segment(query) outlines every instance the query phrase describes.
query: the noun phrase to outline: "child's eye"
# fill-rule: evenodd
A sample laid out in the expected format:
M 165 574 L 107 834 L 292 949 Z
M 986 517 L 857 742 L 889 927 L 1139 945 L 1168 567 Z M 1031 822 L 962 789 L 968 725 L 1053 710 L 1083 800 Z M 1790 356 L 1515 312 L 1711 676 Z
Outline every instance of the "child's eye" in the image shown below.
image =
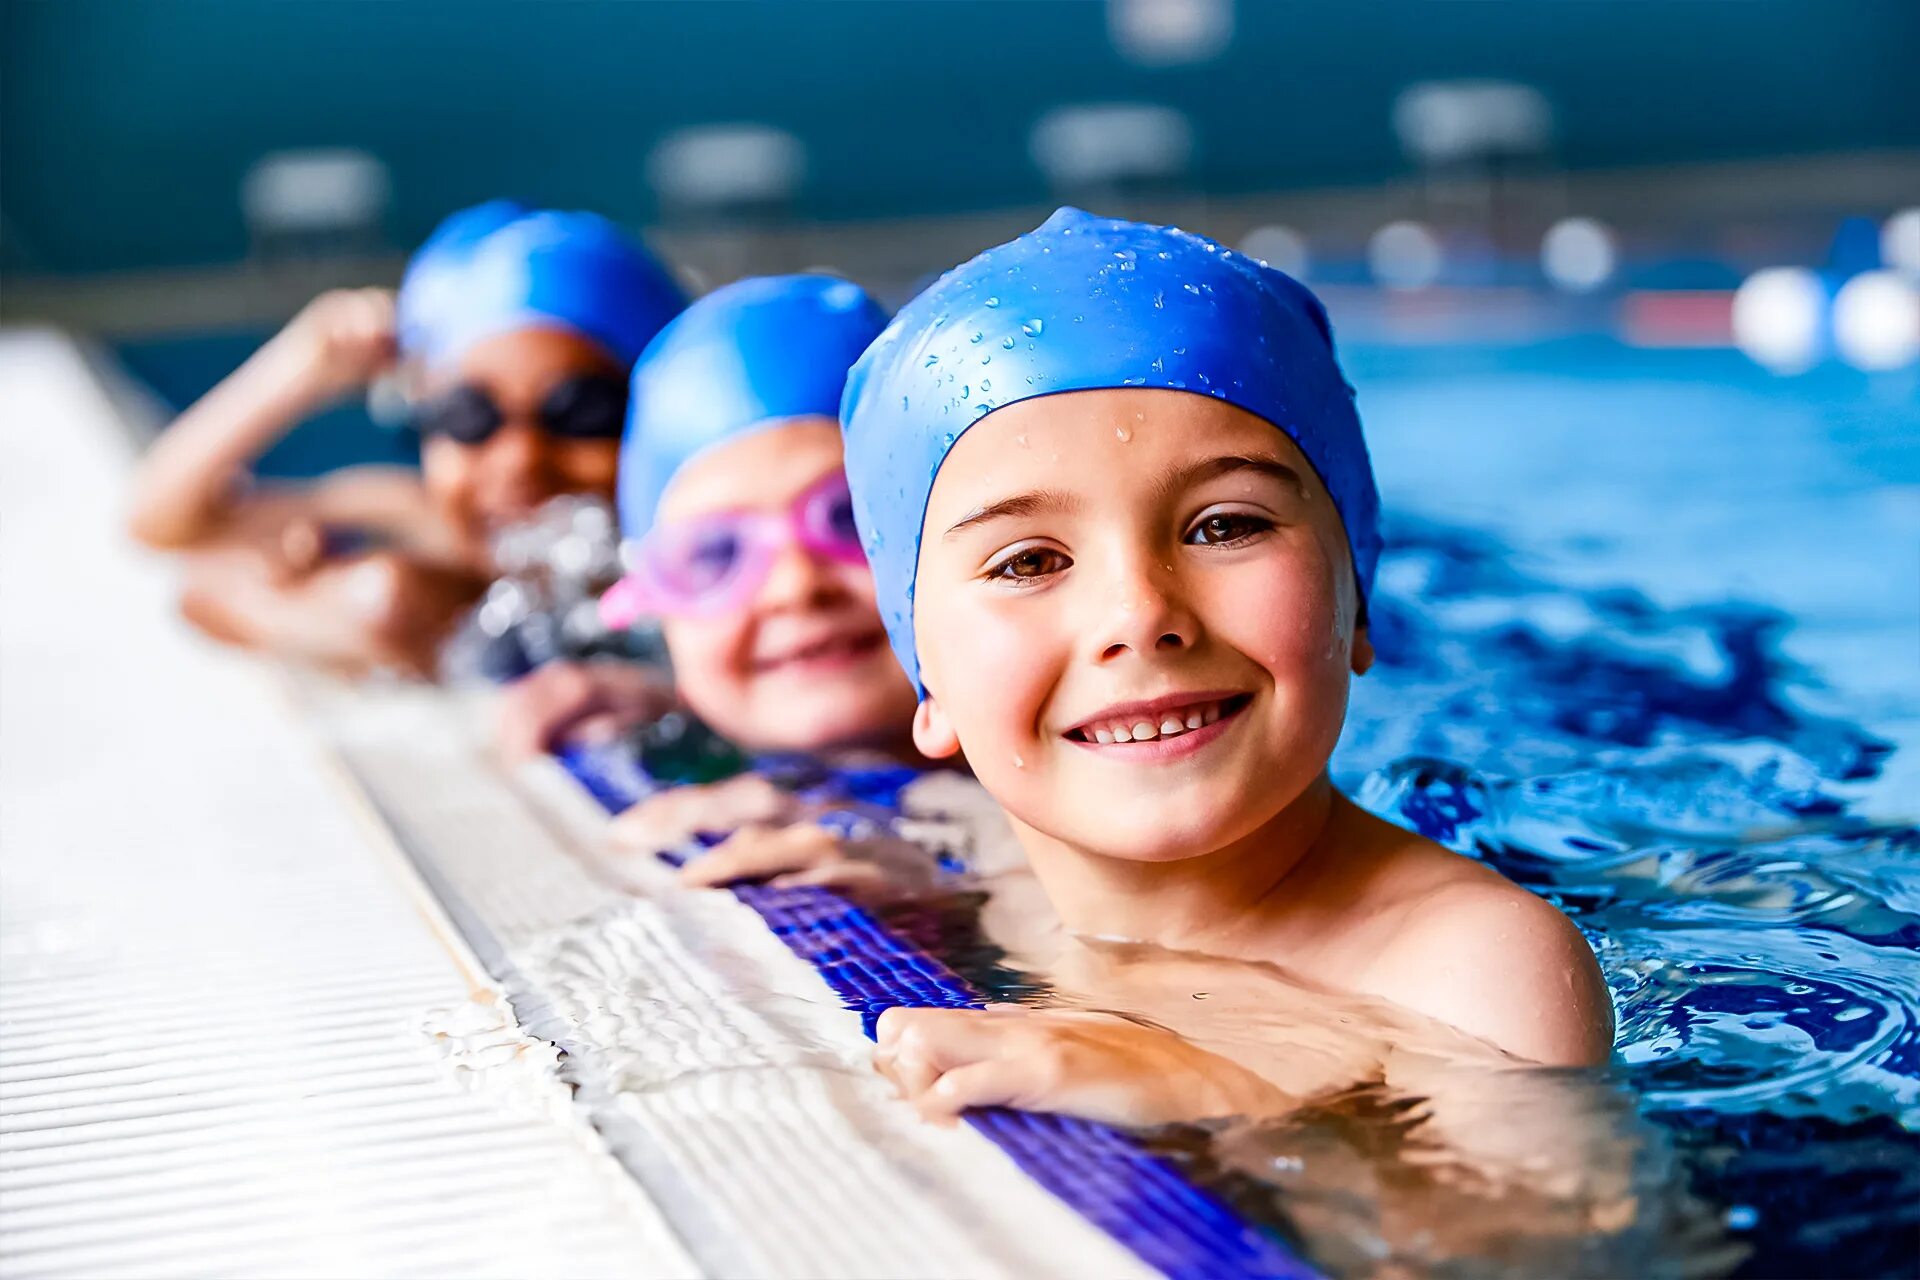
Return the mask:
M 1067 556 L 1055 549 L 1044 547 L 1031 547 L 1016 552 L 997 562 L 988 573 L 988 578 L 1028 581 L 1059 572 L 1070 566 L 1071 562 Z
M 1195 524 L 1185 539 L 1187 543 L 1199 545 L 1229 545 L 1246 541 L 1273 528 L 1273 522 L 1269 519 L 1248 514 L 1221 513 L 1205 517 Z

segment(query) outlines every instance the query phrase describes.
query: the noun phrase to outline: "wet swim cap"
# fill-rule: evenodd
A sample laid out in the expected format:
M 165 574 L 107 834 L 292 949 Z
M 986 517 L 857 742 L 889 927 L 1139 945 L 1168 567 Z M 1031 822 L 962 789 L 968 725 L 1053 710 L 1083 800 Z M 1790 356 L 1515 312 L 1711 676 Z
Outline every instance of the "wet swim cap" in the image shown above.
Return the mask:
M 850 373 L 842 409 L 848 474 L 883 616 L 895 651 L 916 686 L 920 680 L 913 635 L 912 598 L 927 503 L 937 473 L 959 436 L 986 415 L 1011 403 L 1062 392 L 1127 387 L 1175 389 L 1213 396 L 1267 420 L 1292 439 L 1316 470 L 1344 521 L 1362 601 L 1369 592 L 1380 547 L 1377 494 L 1352 394 L 1336 363 L 1328 321 L 1317 297 L 1290 276 L 1194 234 L 1061 208 L 1039 228 L 955 268 L 906 305 Z
M 675 474 L 694 456 L 719 443 L 789 419 L 810 416 L 836 417 L 848 368 L 886 324 L 886 314 L 858 285 L 828 276 L 794 275 L 743 279 L 699 299 L 662 330 L 635 367 L 619 470 L 619 503 L 623 536 L 637 540 L 652 527 L 660 499 Z
M 454 358 L 477 341 L 517 328 L 558 324 L 597 342 L 624 365 L 630 365 L 657 331 L 686 305 L 685 295 L 657 259 L 604 218 L 585 212 L 532 211 L 512 201 L 496 200 L 456 213 L 445 220 L 414 255 L 403 278 L 397 301 L 399 346 L 404 355 L 435 365 Z

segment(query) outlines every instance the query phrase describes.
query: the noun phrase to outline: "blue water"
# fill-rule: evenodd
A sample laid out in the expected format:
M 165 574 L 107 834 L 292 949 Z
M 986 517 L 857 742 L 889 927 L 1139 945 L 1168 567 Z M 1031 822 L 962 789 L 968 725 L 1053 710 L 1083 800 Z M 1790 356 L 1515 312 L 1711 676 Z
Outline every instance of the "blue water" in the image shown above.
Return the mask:
M 1335 776 L 1368 806 L 1494 866 L 1560 904 L 1590 936 L 1615 992 L 1619 1065 L 1641 1114 L 1667 1132 L 1693 1189 L 1719 1209 L 1730 1236 L 1751 1246 L 1739 1275 L 1909 1275 L 1920 1265 L 1920 755 L 1920 387 L 1913 374 L 1875 379 L 1833 367 L 1789 380 L 1766 375 L 1732 353 L 1637 352 L 1594 342 L 1497 351 L 1362 349 L 1349 354 L 1391 523 L 1372 627 L 1380 663 L 1358 686 Z

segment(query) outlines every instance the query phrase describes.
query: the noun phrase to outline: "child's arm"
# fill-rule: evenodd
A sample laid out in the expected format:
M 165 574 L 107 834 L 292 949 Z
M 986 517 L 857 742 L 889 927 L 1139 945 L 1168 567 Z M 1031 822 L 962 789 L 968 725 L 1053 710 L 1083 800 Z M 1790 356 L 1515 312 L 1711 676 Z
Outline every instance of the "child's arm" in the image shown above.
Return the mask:
M 356 387 L 363 386 L 395 358 L 393 298 L 385 289 L 334 291 L 316 299 L 236 371 L 185 412 L 151 447 L 137 476 L 129 527 L 134 537 L 154 548 L 176 550 L 204 544 L 231 516 L 253 461 L 300 420 Z
M 280 552 L 248 545 L 236 539 L 191 552 L 181 594 L 181 613 L 201 631 L 226 642 L 353 673 L 383 668 L 431 677 L 446 630 L 485 584 L 464 571 L 439 567 L 385 550 L 308 566 L 288 565 Z

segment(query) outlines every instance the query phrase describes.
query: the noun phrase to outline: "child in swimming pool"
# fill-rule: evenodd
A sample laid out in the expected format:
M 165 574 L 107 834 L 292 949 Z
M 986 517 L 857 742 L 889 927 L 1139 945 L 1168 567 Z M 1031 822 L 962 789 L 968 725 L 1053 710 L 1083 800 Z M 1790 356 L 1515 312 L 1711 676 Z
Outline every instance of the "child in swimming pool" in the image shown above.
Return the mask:
M 843 412 L 849 478 L 891 639 L 919 694 L 914 741 L 928 757 L 964 755 L 1009 818 L 1053 909 L 1073 934 L 1282 969 L 1299 984 L 1400 1004 L 1529 1062 L 1570 1065 L 1603 1061 L 1612 1043 L 1610 998 L 1585 939 L 1556 909 L 1484 867 L 1364 812 L 1332 787 L 1326 768 L 1344 718 L 1349 679 L 1371 664 L 1365 605 L 1379 546 L 1376 495 L 1358 418 L 1319 301 L 1289 277 L 1191 234 L 1062 210 L 1039 229 L 960 266 L 907 306 L 851 372 Z M 926 1112 L 951 1115 L 968 1106 L 1009 1105 L 1135 1123 L 1282 1110 L 1299 1099 L 1286 1085 L 1159 1027 L 1102 1014 L 1014 1007 L 988 1011 L 892 1009 L 880 1020 L 878 1064 Z
M 601 218 L 581 213 L 539 212 L 500 200 L 449 217 L 413 258 L 397 296 L 373 288 L 324 294 L 159 438 L 140 471 L 129 527 L 153 548 L 187 553 L 182 611 L 205 631 L 230 642 L 353 671 L 384 667 L 431 674 L 442 636 L 492 576 L 490 536 L 561 493 L 612 495 L 629 368 L 646 342 L 686 301 L 659 263 Z M 423 434 L 421 471 L 351 467 L 304 486 L 254 485 L 248 471 L 254 459 L 302 418 L 396 366 L 412 385 L 414 420 Z
M 635 367 L 619 480 L 620 515 L 632 572 L 603 599 L 603 616 L 617 627 L 649 615 L 660 620 L 679 700 L 722 736 L 752 753 L 864 752 L 895 760 L 919 761 L 910 741 L 915 695 L 889 649 L 853 520 L 836 414 L 847 368 L 885 324 L 885 315 L 858 286 L 828 276 L 744 279 L 698 300 L 659 334 Z M 699 886 L 770 876 L 841 885 L 882 873 L 870 860 L 849 867 L 843 842 L 805 819 L 805 806 L 754 774 L 727 783 L 674 789 L 642 803 L 615 822 L 615 839 L 652 849 L 672 845 L 695 829 L 740 830 L 732 839 L 689 864 L 684 879 Z M 501 738 L 525 752 L 580 731 L 582 719 L 597 718 L 606 732 L 657 716 L 664 709 L 651 673 L 624 663 L 593 663 L 546 667 L 508 689 Z

